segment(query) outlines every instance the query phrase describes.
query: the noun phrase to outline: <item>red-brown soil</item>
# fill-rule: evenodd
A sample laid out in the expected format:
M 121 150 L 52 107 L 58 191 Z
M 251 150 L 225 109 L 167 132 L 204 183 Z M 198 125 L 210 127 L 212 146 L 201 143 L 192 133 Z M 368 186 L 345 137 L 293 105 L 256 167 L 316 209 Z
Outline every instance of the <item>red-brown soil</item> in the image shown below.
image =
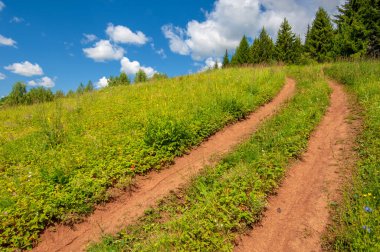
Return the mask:
M 71 227 L 63 225 L 58 225 L 48 229 L 42 234 L 40 243 L 33 251 L 71 251 L 75 252 L 84 250 L 89 243 L 97 241 L 105 234 L 114 234 L 125 226 L 134 222 L 138 217 L 142 216 L 145 210 L 150 207 L 155 205 L 157 201 L 167 195 L 170 191 L 175 190 L 186 184 L 205 166 L 214 164 L 225 154 L 230 151 L 238 144 L 249 137 L 258 127 L 262 121 L 276 112 L 282 103 L 292 96 L 295 91 L 295 82 L 291 79 L 287 79 L 286 84 L 277 96 L 270 102 L 249 115 L 247 119 L 226 127 L 186 155 L 175 160 L 175 164 L 164 170 L 157 172 L 152 172 L 145 176 L 137 177 L 135 183 L 137 189 L 130 193 L 124 193 L 120 195 L 112 202 L 108 203 L 103 206 L 98 206 L 92 215 L 91 215 L 82 222 Z
M 330 214 L 329 204 L 339 198 L 343 175 L 347 170 L 347 161 L 354 158 L 353 145 L 355 134 L 355 124 L 349 123 L 350 108 L 347 97 L 342 86 L 334 82 L 329 82 L 332 90 L 330 106 L 322 121 L 310 139 L 308 149 L 301 159 L 291 166 L 277 194 L 269 199 L 268 207 L 261 222 L 247 235 L 242 237 L 234 251 L 284 251 L 288 252 L 295 251 L 322 251 L 321 237 L 330 220 Z

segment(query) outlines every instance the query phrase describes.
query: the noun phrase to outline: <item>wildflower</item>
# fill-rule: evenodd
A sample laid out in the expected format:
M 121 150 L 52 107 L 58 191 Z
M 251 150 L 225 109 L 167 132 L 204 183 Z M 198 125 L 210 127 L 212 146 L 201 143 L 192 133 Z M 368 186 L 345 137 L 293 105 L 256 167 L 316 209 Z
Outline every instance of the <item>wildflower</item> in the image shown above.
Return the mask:
M 366 225 L 362 226 L 363 230 L 368 231 L 366 232 L 371 233 L 371 229 L 367 226 Z
M 373 210 L 369 207 L 367 205 L 364 209 L 366 212 L 371 213 L 372 211 Z

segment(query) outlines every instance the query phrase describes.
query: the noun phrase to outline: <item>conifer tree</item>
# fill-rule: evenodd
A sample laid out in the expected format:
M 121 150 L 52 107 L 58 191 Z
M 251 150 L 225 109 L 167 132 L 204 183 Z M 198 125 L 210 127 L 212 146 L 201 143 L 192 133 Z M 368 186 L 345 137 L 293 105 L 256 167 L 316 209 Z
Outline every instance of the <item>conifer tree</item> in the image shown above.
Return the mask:
M 90 79 L 85 87 L 84 91 L 86 92 L 90 92 L 94 90 L 94 86 L 91 80 Z
M 335 51 L 342 56 L 359 57 L 367 54 L 376 57 L 380 56 L 380 0 L 347 0 L 342 6 L 338 8 L 339 14 L 335 16 L 336 18 L 335 22 L 337 26 L 336 46 Z
M 293 63 L 295 59 L 294 58 L 294 53 L 293 53 L 295 41 L 296 40 L 295 36 L 292 31 L 292 29 L 286 18 L 285 18 L 279 29 L 276 44 L 276 59 L 279 61 L 287 63 Z
M 230 65 L 228 54 L 228 52 L 226 48 L 225 54 L 223 58 L 223 60 L 222 67 L 224 68 L 228 67 L 229 63 Z
M 302 55 L 303 51 L 303 47 L 300 36 L 297 36 L 292 46 L 291 52 L 291 62 L 296 64 L 300 64 L 301 62 Z
M 244 35 L 239 45 L 236 50 L 235 54 L 233 58 L 233 63 L 236 64 L 241 65 L 250 63 L 249 62 L 249 57 L 250 59 L 249 52 L 249 44 L 247 39 L 245 35 Z
M 85 90 L 85 87 L 83 83 L 80 83 L 80 84 L 77 89 L 76 93 L 79 94 L 83 94 Z
M 307 43 L 306 51 L 310 54 L 310 56 L 320 62 L 326 61 L 332 59 L 333 55 L 332 49 L 333 45 L 334 33 L 332 24 L 329 17 L 327 13 L 323 8 L 319 8 L 317 12 L 308 35 L 306 39 Z
M 269 35 L 266 31 L 264 27 L 263 27 L 260 34 L 257 45 L 257 52 L 256 50 L 257 56 L 257 63 L 270 63 L 274 60 L 275 52 L 275 47 L 273 41 Z
M 259 47 L 259 39 L 257 38 L 255 38 L 250 48 L 250 62 L 251 64 L 255 64 L 259 63 L 259 53 L 258 55 Z

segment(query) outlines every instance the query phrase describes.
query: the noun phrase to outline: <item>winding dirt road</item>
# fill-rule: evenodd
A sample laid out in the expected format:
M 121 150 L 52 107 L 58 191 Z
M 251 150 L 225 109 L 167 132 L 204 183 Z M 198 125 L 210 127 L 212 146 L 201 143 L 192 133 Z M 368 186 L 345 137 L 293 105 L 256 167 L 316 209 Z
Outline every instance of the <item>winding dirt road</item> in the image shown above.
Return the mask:
M 222 156 L 230 151 L 237 145 L 249 137 L 258 127 L 263 120 L 272 115 L 279 109 L 280 105 L 293 95 L 295 91 L 295 82 L 291 79 L 287 79 L 285 85 L 278 95 L 269 103 L 263 106 L 253 113 L 245 120 L 226 127 L 193 150 L 187 155 L 176 159 L 175 164 L 166 169 L 159 172 L 152 172 L 148 175 L 144 177 L 138 177 L 136 180 L 137 189 L 130 193 L 123 193 L 114 201 L 102 206 L 98 206 L 92 215 L 87 218 L 81 223 L 75 225 L 71 228 L 63 225 L 58 225 L 53 228 L 48 229 L 41 235 L 41 241 L 33 251 L 45 252 L 62 251 L 83 251 L 90 242 L 99 241 L 102 235 L 115 233 L 127 225 L 136 221 L 138 217 L 142 216 L 144 212 L 147 208 L 155 205 L 157 201 L 167 195 L 171 191 L 179 188 L 189 182 L 192 176 L 195 176 L 204 166 L 215 164 Z
M 350 109 L 347 96 L 342 86 L 332 81 L 328 81 L 332 90 L 330 106 L 321 123 L 311 137 L 307 151 L 300 160 L 291 167 L 276 195 L 269 199 L 268 208 L 264 215 L 263 220 L 252 231 L 249 235 L 243 236 L 234 251 L 270 251 L 277 252 L 284 251 L 288 252 L 295 251 L 321 251 L 321 236 L 329 222 L 329 203 L 338 199 L 340 194 L 339 190 L 343 180 L 342 177 L 347 170 L 348 162 L 352 162 L 354 155 L 353 147 L 357 123 L 350 123 L 347 119 L 350 114 Z

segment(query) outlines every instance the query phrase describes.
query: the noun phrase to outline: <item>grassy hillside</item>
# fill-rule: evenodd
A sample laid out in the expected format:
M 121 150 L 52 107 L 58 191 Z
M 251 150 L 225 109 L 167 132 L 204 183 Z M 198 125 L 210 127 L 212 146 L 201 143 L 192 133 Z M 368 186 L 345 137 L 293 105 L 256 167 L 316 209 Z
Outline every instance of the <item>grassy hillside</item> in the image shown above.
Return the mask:
M 328 105 L 330 91 L 319 67 L 308 67 L 304 68 L 294 67 L 289 71 L 297 80 L 297 94 L 277 115 L 267 121 L 252 138 L 230 154 L 215 167 L 207 169 L 193 181 L 192 185 L 183 192 L 170 196 L 155 209 L 147 210 L 145 216 L 135 225 L 129 226 L 115 237 L 107 237 L 99 244 L 93 246 L 88 250 L 93 252 L 98 251 L 231 251 L 235 237 L 259 219 L 265 205 L 267 196 L 277 187 L 278 183 L 284 175 L 290 160 L 297 157 L 306 149 L 309 136 L 322 117 Z
M 332 249 L 339 251 L 380 251 L 380 64 L 378 60 L 377 62 L 345 63 L 335 64 L 325 70 L 327 74 L 345 84 L 350 92 L 357 96 L 364 122 L 363 131 L 358 140 L 358 146 L 357 151 L 360 158 L 356 165 L 352 186 L 347 189 L 343 205 L 339 208 L 332 234 L 333 236 Z
M 280 89 L 284 82 L 285 74 L 282 69 L 254 69 L 247 68 L 223 70 L 132 86 L 108 88 L 101 91 L 72 98 L 62 99 L 52 103 L 3 109 L 0 114 L 0 248 L 29 248 L 36 240 L 40 232 L 48 225 L 56 221 L 73 222 L 82 215 L 91 211 L 95 203 L 107 200 L 107 188 L 113 186 L 124 188 L 129 185 L 134 174 L 145 172 L 153 168 L 160 168 L 225 125 L 238 119 L 270 100 Z

